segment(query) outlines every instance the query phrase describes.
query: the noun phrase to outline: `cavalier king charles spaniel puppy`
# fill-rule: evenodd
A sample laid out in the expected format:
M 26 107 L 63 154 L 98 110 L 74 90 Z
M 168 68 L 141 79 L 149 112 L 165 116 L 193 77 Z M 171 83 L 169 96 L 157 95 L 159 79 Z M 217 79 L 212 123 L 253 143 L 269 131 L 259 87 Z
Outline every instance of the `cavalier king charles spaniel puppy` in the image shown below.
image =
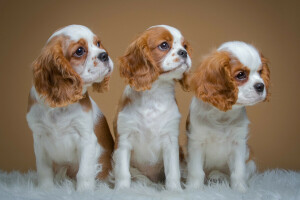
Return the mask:
M 113 63 L 98 37 L 85 26 L 77 25 L 69 25 L 55 32 L 48 40 L 40 55 L 33 63 L 33 85 L 29 95 L 27 119 L 29 126 L 33 133 L 34 143 L 34 148 L 38 178 L 38 185 L 45 188 L 52 187 L 54 174 L 64 171 L 68 175 L 77 179 L 77 190 L 90 190 L 94 188 L 96 175 L 101 181 L 106 179 L 111 169 L 111 155 L 113 150 L 114 144 L 108 125 L 104 116 L 93 100 L 88 95 L 87 89 L 90 85 L 98 92 L 105 91 L 108 86 L 108 80 L 113 69 Z
M 254 161 L 249 156 L 249 150 L 247 145 L 249 120 L 248 119 L 245 106 L 250 106 L 262 101 L 266 101 L 269 95 L 270 72 L 267 59 L 262 56 L 254 46 L 238 41 L 232 41 L 223 44 L 209 56 L 205 58 L 201 65 L 188 77 L 189 87 L 195 92 L 195 96 L 192 100 L 190 107 L 190 112 L 187 121 L 188 149 L 188 166 L 187 187 L 192 188 L 202 188 L 204 183 L 205 173 L 209 174 L 207 180 L 213 182 L 226 180 L 228 175 L 230 175 L 231 187 L 239 191 L 244 192 L 248 189 L 246 182 L 249 177 L 256 169 Z
M 183 78 L 191 66 L 190 51 L 190 46 L 179 30 L 175 28 L 165 25 L 159 25 L 150 27 L 132 42 L 127 49 L 125 55 L 120 58 L 120 73 L 121 77 L 125 78 L 127 84 L 119 104 L 117 113 L 114 123 L 114 131 L 116 139 L 115 150 L 113 157 L 114 163 L 115 188 L 120 189 L 130 187 L 131 180 L 130 167 L 136 168 L 144 175 L 152 181 L 157 182 L 165 180 L 167 189 L 172 190 L 181 190 L 180 180 L 179 159 L 179 148 L 178 144 L 179 126 L 181 116 L 175 98 L 175 80 L 184 84 Z

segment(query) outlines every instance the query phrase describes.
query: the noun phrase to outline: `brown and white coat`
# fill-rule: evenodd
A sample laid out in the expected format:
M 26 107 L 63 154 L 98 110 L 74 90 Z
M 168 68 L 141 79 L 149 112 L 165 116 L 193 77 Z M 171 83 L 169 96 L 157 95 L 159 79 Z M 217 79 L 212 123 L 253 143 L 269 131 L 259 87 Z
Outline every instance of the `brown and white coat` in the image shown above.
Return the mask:
M 28 106 L 27 121 L 33 133 L 34 141 L 34 147 L 38 177 L 38 184 L 42 187 L 53 187 L 53 181 L 54 173 L 67 168 L 67 174 L 71 176 L 77 176 L 77 190 L 90 190 L 94 188 L 96 176 L 102 180 L 106 179 L 111 169 L 111 156 L 114 144 L 108 125 L 104 116 L 94 101 L 88 95 L 87 88 L 92 85 L 95 90 L 100 92 L 107 90 L 109 77 L 113 68 L 112 62 L 97 36 L 95 35 L 86 27 L 78 25 L 70 25 L 55 32 L 49 39 L 42 51 L 40 55 L 35 61 L 33 65 L 33 86 L 30 92 Z
M 118 189 L 130 187 L 131 179 L 130 166 L 137 168 L 140 172 L 154 182 L 161 181 L 166 177 L 166 188 L 173 190 L 181 190 L 180 182 L 179 161 L 178 145 L 179 125 L 181 116 L 175 98 L 175 91 L 174 87 L 176 79 L 182 83 L 182 79 L 191 66 L 190 51 L 190 46 L 178 30 L 172 27 L 164 25 L 154 26 L 149 28 L 130 44 L 124 56 L 120 58 L 120 75 L 125 79 L 128 84 L 125 89 L 119 104 L 118 111 L 114 123 L 114 128 L 116 139 L 115 151 L 113 156 L 114 162 L 115 187 Z
M 224 43 L 219 49 L 205 58 L 201 64 L 187 79 L 188 85 L 195 94 L 190 106 L 190 112 L 187 121 L 188 149 L 188 169 L 187 186 L 191 188 L 202 188 L 204 183 L 205 171 L 208 175 L 208 179 L 223 179 L 225 174 L 230 175 L 231 185 L 234 189 L 243 192 L 247 189 L 247 179 L 255 170 L 255 162 L 249 159 L 249 150 L 247 145 L 249 121 L 246 112 L 245 106 L 253 105 L 267 99 L 269 95 L 269 70 L 267 60 L 252 45 L 237 41 Z

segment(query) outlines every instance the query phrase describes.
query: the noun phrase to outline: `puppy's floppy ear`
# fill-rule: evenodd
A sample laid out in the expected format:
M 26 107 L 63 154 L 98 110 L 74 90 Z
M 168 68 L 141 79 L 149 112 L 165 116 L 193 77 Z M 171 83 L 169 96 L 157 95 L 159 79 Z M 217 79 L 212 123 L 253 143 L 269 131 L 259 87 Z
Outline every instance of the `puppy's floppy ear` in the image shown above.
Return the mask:
M 107 76 L 99 83 L 94 83 L 92 84 L 93 90 L 93 91 L 100 92 L 104 92 L 109 90 L 109 83 L 108 85 L 110 77 L 111 76 Z
M 237 100 L 238 90 L 234 80 L 231 75 L 230 68 L 230 54 L 224 51 L 216 52 L 206 58 L 198 68 L 191 76 L 191 89 L 195 91 L 196 96 L 204 101 L 209 103 L 216 107 L 220 110 L 225 111 L 230 110 Z
M 268 59 L 264 57 L 262 53 L 260 53 L 261 60 L 262 64 L 262 70 L 260 75 L 264 82 L 266 91 L 266 99 L 263 101 L 269 101 L 270 97 L 270 95 L 271 95 L 269 91 L 270 81 L 270 70 L 268 64 L 269 66 L 269 61 Z
M 51 107 L 61 107 L 76 102 L 82 98 L 82 81 L 80 77 L 74 70 L 71 66 L 69 62 L 63 54 L 62 45 L 63 37 L 58 36 L 49 41 L 48 44 L 43 48 L 39 57 L 34 61 L 33 66 L 33 80 L 36 91 L 40 94 Z
M 125 78 L 126 82 L 137 91 L 141 91 L 146 90 L 151 88 L 151 84 L 158 78 L 160 72 L 160 68 L 156 64 L 151 55 L 150 49 L 147 44 L 147 38 L 140 36 L 128 47 L 124 56 L 120 57 L 119 61 L 120 69 L 120 76 Z

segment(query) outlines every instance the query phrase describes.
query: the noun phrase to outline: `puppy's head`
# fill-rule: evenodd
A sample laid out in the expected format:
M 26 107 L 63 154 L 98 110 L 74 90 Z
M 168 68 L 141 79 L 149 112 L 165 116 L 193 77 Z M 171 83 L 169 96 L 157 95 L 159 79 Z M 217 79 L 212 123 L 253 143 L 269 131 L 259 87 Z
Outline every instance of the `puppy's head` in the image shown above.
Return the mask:
M 270 72 L 267 59 L 263 57 L 263 55 L 258 52 L 256 48 L 249 44 L 243 42 L 235 41 L 233 42 L 227 42 L 221 45 L 218 50 L 209 55 L 189 78 L 189 84 L 191 89 L 195 91 L 197 97 L 211 104 L 221 110 L 226 111 L 232 109 L 233 105 L 245 106 L 254 104 L 267 99 L 269 95 Z
M 152 26 L 144 32 L 135 40 L 128 47 L 124 56 L 120 58 L 120 75 L 125 78 L 126 82 L 137 91 L 141 91 L 150 89 L 153 82 L 159 78 L 167 80 L 181 80 L 184 74 L 191 66 L 191 61 L 190 56 L 191 50 L 188 43 L 181 34 L 180 31 L 172 27 L 164 25 Z
M 107 89 L 109 76 L 113 69 L 113 63 L 109 57 L 100 40 L 91 30 L 84 26 L 78 25 L 70 25 L 55 32 L 48 40 L 39 57 L 33 62 L 33 80 L 36 91 L 40 94 L 51 107 L 58 107 L 65 106 L 71 103 L 77 102 L 82 96 L 87 86 L 92 85 L 94 89 L 100 92 Z

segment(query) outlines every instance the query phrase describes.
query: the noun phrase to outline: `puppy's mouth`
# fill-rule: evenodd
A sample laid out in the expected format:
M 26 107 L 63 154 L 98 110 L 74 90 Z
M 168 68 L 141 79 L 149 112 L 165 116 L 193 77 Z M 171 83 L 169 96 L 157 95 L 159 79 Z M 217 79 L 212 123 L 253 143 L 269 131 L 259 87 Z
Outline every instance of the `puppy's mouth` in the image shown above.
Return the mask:
M 85 84 L 89 85 L 96 82 L 97 83 L 101 82 L 105 77 L 110 76 L 112 71 L 112 67 L 109 65 L 103 65 L 105 66 L 101 66 L 92 68 L 88 71 L 88 75 L 83 77 L 82 78 Z
M 172 69 L 165 71 L 162 72 L 162 74 L 164 74 L 168 73 L 173 72 L 183 67 L 183 65 L 186 65 L 187 70 L 189 67 L 189 66 L 186 60 L 183 61 L 181 61 L 178 65 L 178 66 Z
M 252 106 L 265 100 L 265 98 L 261 97 L 252 101 L 237 102 L 236 103 L 235 105 L 244 106 Z

